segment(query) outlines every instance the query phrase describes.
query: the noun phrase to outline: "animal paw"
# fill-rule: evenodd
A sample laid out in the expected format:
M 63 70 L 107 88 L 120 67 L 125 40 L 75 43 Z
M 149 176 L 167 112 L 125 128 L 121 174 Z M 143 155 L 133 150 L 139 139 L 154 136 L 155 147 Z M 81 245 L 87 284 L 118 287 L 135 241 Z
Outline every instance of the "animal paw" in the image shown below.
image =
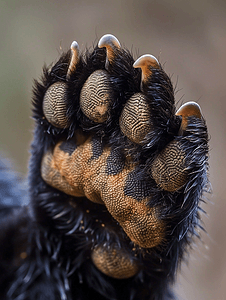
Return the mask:
M 176 240 L 181 252 L 184 244 L 188 242 L 198 221 L 198 204 L 207 183 L 208 138 L 206 125 L 199 105 L 189 101 L 176 111 L 173 87 L 171 81 L 156 58 L 151 55 L 143 55 L 135 61 L 129 51 L 121 47 L 120 42 L 113 35 L 104 35 L 92 52 L 81 53 L 77 43 L 73 42 L 70 51 L 61 57 L 59 61 L 50 69 L 45 69 L 42 83 L 35 84 L 33 113 L 36 123 L 36 133 L 33 145 L 33 157 L 38 156 L 38 163 L 33 160 L 39 179 L 40 185 L 45 184 L 55 192 L 59 192 L 66 203 L 73 202 L 75 207 L 79 202 L 80 209 L 91 214 L 90 221 L 83 225 L 84 230 L 88 228 L 95 230 L 95 226 L 89 206 L 95 209 L 95 218 L 104 220 L 101 230 L 115 236 L 125 245 L 123 251 L 107 238 L 95 243 L 91 256 L 96 267 L 104 273 L 115 278 L 125 278 L 133 276 L 139 270 L 135 251 L 149 251 L 154 248 L 163 256 L 170 252 Z M 110 250 L 104 246 L 107 240 Z M 78 218 L 75 211 L 73 218 Z

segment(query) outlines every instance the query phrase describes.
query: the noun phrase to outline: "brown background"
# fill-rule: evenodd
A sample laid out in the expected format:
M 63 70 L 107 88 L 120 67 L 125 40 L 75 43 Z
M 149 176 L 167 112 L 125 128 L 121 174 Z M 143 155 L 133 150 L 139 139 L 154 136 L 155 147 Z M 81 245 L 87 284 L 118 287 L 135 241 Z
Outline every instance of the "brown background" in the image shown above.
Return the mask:
M 32 136 L 33 123 L 30 117 L 30 104 L 32 92 L 33 78 L 40 78 L 43 62 L 49 64 L 57 59 L 63 50 L 67 51 L 74 38 L 79 44 L 81 49 L 92 46 L 104 33 L 113 33 L 128 49 L 132 49 L 135 57 L 147 53 L 155 55 L 165 65 L 165 69 L 177 86 L 176 101 L 196 101 L 201 105 L 203 114 L 207 121 L 210 137 L 210 177 L 213 188 L 213 195 L 209 197 L 213 204 L 204 205 L 204 209 L 208 212 L 208 216 L 203 217 L 208 234 L 202 234 L 205 244 L 198 242 L 190 258 L 188 266 L 183 265 L 181 273 L 178 277 L 177 290 L 179 299 L 190 300 L 226 299 L 226 248 L 225 185 L 226 165 L 225 161 L 226 127 L 225 76 L 226 62 L 225 58 L 226 36 L 226 0 L 209 0 L 171 1 L 167 0 L 111 1 L 74 1 L 70 0 L 56 1 L 0 0 L 0 139 L 0 150 L 6 156 L 13 160 L 15 169 L 26 175 L 29 156 L 29 146 Z

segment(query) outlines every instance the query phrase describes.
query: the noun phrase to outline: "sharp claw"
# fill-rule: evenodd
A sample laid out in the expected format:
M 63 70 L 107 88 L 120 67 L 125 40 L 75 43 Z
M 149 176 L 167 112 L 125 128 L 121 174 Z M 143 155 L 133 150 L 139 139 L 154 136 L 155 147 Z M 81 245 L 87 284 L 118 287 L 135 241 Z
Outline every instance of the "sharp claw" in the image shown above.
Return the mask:
M 182 116 L 182 120 L 181 124 L 180 131 L 182 131 L 186 130 L 188 123 L 188 117 L 192 117 L 192 116 L 196 117 L 200 119 L 202 118 L 202 114 L 200 106 L 195 102 L 187 102 L 180 107 L 176 113 L 176 115 L 181 116 Z
M 68 69 L 66 78 L 69 79 L 69 78 L 74 71 L 75 71 L 77 63 L 78 63 L 79 59 L 79 46 L 77 42 L 75 41 L 73 41 L 71 45 L 71 54 L 72 52 L 70 64 Z
M 105 47 L 107 52 L 106 67 L 107 70 L 108 64 L 113 62 L 115 57 L 115 52 L 121 48 L 121 47 L 120 43 L 116 37 L 110 34 L 106 34 L 99 40 L 98 47 L 101 48 Z
M 121 46 L 120 43 L 116 37 L 110 34 L 107 34 L 103 36 L 99 41 L 98 46 L 99 48 L 106 47 L 108 49 L 113 49 L 111 48 L 117 47 L 118 49 L 122 47 Z
M 152 72 L 151 68 L 160 68 L 160 65 L 158 61 L 153 55 L 147 54 L 140 57 L 134 62 L 133 67 L 136 68 L 141 68 L 142 72 L 141 85 L 141 91 L 142 89 L 143 82 L 145 84 L 152 74 Z

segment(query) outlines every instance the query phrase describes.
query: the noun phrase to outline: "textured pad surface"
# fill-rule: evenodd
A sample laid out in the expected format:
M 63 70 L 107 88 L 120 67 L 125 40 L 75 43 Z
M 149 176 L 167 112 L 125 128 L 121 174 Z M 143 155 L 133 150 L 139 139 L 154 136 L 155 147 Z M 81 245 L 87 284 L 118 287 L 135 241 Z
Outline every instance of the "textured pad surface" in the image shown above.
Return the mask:
M 174 192 L 183 186 L 186 182 L 188 178 L 188 173 L 186 161 L 186 156 L 185 151 L 181 149 L 180 142 L 176 141 L 172 141 L 172 142 L 168 144 L 166 148 L 160 153 L 154 161 L 151 167 L 152 175 L 157 184 L 163 189 L 170 192 Z
M 125 252 L 121 249 L 119 249 L 113 245 L 112 248 L 108 249 L 100 245 L 100 246 L 95 248 L 92 253 L 92 259 L 96 267 L 100 270 L 105 274 L 111 277 L 118 279 L 124 279 L 129 278 L 133 276 L 139 271 L 139 267 L 137 261 L 132 259 L 130 254 Z
M 101 123 L 107 120 L 109 115 L 110 105 L 112 101 L 112 90 L 110 86 L 110 82 L 108 73 L 103 70 L 97 70 L 89 76 L 82 89 L 80 97 L 80 106 L 84 114 L 93 121 Z
M 120 127 L 124 135 L 125 135 L 133 142 L 138 144 L 142 143 L 142 142 L 147 134 L 151 131 L 151 124 L 150 111 L 147 98 L 141 93 L 137 93 L 130 98 L 126 104 L 122 112 L 120 119 Z
M 69 126 L 69 122 L 67 116 L 66 96 L 67 90 L 67 85 L 63 82 L 55 82 L 46 92 L 43 101 L 43 110 L 44 114 L 48 121 L 56 127 L 61 128 L 66 128 Z
M 147 204 L 149 198 L 143 197 L 138 202 L 135 193 L 134 197 L 125 195 L 125 189 L 128 176 L 133 172 L 135 165 L 129 161 L 126 161 L 124 166 L 119 173 L 113 175 L 108 173 L 107 162 L 111 154 L 111 148 L 105 148 L 100 156 L 95 158 L 92 145 L 92 139 L 88 139 L 83 145 L 77 147 L 71 155 L 66 152 L 62 151 L 62 144 L 60 143 L 56 146 L 53 153 L 47 153 L 44 157 L 42 165 L 42 176 L 45 181 L 52 186 L 68 194 L 76 197 L 85 196 L 91 201 L 100 204 L 104 204 L 113 217 L 118 221 L 130 239 L 136 244 L 144 248 L 150 248 L 158 245 L 164 237 L 164 225 L 161 220 L 158 220 L 157 213 L 157 208 L 150 208 Z M 130 175 L 130 181 L 133 180 L 133 185 L 136 186 L 140 179 Z

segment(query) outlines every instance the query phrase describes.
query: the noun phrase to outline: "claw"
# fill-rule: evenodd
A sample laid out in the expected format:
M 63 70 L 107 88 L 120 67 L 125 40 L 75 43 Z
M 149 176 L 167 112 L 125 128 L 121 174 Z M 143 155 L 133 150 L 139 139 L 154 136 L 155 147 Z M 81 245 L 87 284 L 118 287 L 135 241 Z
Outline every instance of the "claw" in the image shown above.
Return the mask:
M 79 46 L 77 42 L 75 41 L 73 41 L 71 45 L 71 52 L 72 54 L 70 63 L 67 73 L 66 77 L 67 79 L 68 80 L 73 72 L 75 71 L 77 63 L 78 63 L 79 59 Z
M 121 47 L 120 43 L 116 37 L 110 34 L 106 34 L 99 40 L 98 47 L 101 48 L 105 47 L 107 52 L 106 65 L 105 63 L 106 70 L 108 67 L 109 63 L 111 64 L 114 60 L 115 56 L 115 52 L 121 48 Z
M 152 68 L 159 68 L 160 66 L 158 61 L 153 55 L 147 54 L 142 56 L 135 61 L 133 65 L 134 68 L 141 68 L 142 72 L 141 85 L 141 91 L 142 89 L 143 83 L 145 84 L 152 74 Z
M 182 131 L 186 130 L 188 123 L 188 117 L 192 117 L 193 116 L 198 118 L 201 119 L 202 117 L 201 109 L 199 105 L 195 102 L 187 102 L 180 107 L 176 113 L 176 115 L 181 116 L 182 116 L 182 120 L 180 130 L 180 132 L 184 132 Z

